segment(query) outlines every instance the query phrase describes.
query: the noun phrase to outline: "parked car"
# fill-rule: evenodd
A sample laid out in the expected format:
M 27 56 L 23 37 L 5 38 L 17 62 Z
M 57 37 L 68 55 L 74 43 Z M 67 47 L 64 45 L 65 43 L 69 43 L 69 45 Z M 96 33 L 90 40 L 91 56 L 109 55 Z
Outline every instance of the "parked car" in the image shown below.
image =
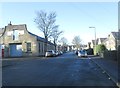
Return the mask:
M 60 55 L 60 51 L 57 51 L 58 55 Z
M 54 50 L 48 50 L 45 54 L 46 57 L 52 56 L 56 56 L 56 54 Z
M 61 51 L 56 51 L 56 56 L 61 55 L 64 53 Z
M 60 54 L 58 53 L 60 52 L 56 51 L 55 54 L 57 56 Z
M 60 56 L 61 55 L 64 53 L 62 51 L 58 51 L 60 52 Z
M 80 50 L 78 53 L 78 57 L 87 57 L 87 53 L 86 50 Z

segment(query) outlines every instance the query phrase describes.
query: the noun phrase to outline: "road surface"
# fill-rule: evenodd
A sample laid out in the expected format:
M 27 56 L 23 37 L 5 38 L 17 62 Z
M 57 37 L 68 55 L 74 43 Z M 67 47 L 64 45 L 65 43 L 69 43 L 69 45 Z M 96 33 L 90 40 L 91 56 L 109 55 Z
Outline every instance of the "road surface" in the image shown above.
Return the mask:
M 21 58 L 10 60 L 5 60 L 4 59 L 3 64 L 11 61 L 11 64 L 3 67 L 2 72 L 2 82 L 3 86 L 116 86 L 114 82 L 111 80 L 109 78 L 93 61 L 92 63 L 92 60 L 88 58 L 78 58 L 73 52 L 69 52 L 57 57 L 53 57 L 43 58 L 39 57 L 27 58 L 19 59 Z

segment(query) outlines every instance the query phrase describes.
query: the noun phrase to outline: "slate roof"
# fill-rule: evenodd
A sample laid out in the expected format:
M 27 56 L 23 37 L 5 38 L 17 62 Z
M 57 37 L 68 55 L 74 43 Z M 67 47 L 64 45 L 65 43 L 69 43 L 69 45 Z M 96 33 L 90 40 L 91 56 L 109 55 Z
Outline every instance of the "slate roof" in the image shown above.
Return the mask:
M 101 42 L 102 43 L 108 38 L 99 38 L 99 39 Z
M 95 40 L 92 40 L 92 44 L 95 45 Z M 96 44 L 98 44 L 98 39 L 96 39 Z
M 116 32 L 111 32 L 111 34 L 115 37 L 113 38 L 118 39 L 118 34 L 120 33 Z
M 4 30 L 4 28 L 0 28 L 0 34 L 3 34 Z
M 45 38 L 43 38 L 30 32 L 27 32 L 33 36 L 36 36 L 38 41 L 46 42 Z M 47 41 L 48 44 L 55 45 L 49 41 Z

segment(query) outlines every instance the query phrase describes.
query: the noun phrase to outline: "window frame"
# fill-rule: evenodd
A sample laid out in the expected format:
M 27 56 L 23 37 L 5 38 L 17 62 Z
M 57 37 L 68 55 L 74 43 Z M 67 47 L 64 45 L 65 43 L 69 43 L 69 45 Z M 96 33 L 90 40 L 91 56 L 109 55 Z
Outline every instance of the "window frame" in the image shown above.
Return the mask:
M 27 52 L 31 52 L 31 42 L 27 42 L 26 44 L 27 50 Z

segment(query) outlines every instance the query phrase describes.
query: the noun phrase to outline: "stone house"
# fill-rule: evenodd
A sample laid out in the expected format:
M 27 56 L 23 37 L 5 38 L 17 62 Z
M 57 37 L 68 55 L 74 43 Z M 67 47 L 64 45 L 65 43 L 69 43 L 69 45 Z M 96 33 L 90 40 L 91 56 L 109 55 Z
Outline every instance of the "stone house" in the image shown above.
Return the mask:
M 45 46 L 45 39 L 41 37 L 31 33 L 27 30 L 27 28 L 26 24 L 16 25 L 12 25 L 11 23 L 9 24 L 0 30 L 1 31 L 0 34 L 0 44 L 2 45 L 2 49 L 4 49 L 4 57 L 14 57 L 29 56 L 38 56 L 45 55 L 44 48 L 45 48 L 44 44 Z M 48 41 L 47 40 L 48 47 L 47 45 L 47 50 L 53 50 L 55 49 L 54 44 Z
M 111 32 L 108 36 L 108 37 L 105 41 L 104 39 L 104 43 L 107 49 L 110 50 L 117 50 L 117 48 L 120 42 L 119 43 L 118 37 L 119 33 L 117 32 Z

